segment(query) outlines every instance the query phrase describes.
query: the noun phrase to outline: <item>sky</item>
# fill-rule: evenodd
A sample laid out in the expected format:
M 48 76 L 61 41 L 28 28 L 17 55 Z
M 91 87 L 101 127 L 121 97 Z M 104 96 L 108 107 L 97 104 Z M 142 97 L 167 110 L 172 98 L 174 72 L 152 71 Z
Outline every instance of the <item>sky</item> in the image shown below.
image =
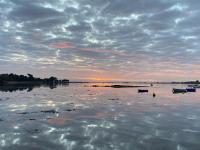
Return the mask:
M 200 79 L 200 16 L 200 0 L 0 0 L 0 73 L 11 73 L 24 74 L 31 73 L 35 76 L 40 77 L 56 76 L 59 78 L 67 78 L 71 80 L 100 80 L 133 81 L 174 81 L 193 80 Z

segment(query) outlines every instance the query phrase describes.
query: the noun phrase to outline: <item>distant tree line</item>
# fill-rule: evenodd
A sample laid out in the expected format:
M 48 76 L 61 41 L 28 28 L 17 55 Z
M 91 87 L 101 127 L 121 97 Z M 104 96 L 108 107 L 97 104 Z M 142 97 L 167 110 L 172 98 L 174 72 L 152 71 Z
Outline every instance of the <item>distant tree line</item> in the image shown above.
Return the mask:
M 200 84 L 199 80 L 195 80 L 197 81 L 191 81 L 179 82 L 170 82 L 173 84 Z
M 65 79 L 63 80 L 59 80 L 55 77 L 51 76 L 50 78 L 45 78 L 43 79 L 34 77 L 32 74 L 23 75 L 19 75 L 11 73 L 12 74 L 0 74 L 0 85 L 4 84 L 21 83 L 29 83 L 34 84 L 32 83 L 45 84 L 65 84 L 69 83 L 69 80 Z

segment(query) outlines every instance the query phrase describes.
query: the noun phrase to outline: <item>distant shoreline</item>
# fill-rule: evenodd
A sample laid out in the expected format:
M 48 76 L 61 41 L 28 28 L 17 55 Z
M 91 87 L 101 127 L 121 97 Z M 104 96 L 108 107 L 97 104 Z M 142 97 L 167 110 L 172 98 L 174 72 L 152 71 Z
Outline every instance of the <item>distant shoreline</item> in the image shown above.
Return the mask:
M 1 87 L 3 85 L 42 85 L 42 84 L 46 85 L 50 85 L 54 84 L 52 85 L 61 84 L 69 84 L 69 80 L 67 79 L 60 80 L 55 77 L 51 76 L 52 77 L 42 79 L 40 78 L 36 78 L 32 75 L 31 74 L 27 74 L 27 76 L 25 75 L 17 75 L 12 73 L 10 74 L 0 74 L 0 83 Z
M 70 82 L 66 82 L 64 83 L 71 84 L 114 84 L 118 83 L 127 84 L 200 84 L 199 82 L 99 82 L 91 81 L 87 82 L 83 81 L 68 81 Z M 1 87 L 3 85 L 33 85 L 48 84 L 54 84 L 54 80 L 53 82 L 35 81 L 3 81 L 3 83 L 0 83 Z M 63 84 L 63 82 L 59 82 L 62 84 Z M 56 85 L 56 82 L 55 83 Z
M 91 83 L 92 84 L 96 83 L 99 84 L 97 83 L 102 84 L 113 84 L 117 83 L 130 84 L 200 84 L 200 82 L 192 81 L 178 82 L 133 82 L 135 81 L 131 82 L 116 81 L 107 81 L 109 82 L 104 81 L 100 82 L 101 81 L 95 82 L 97 81 L 69 81 L 69 83 L 75 84 L 77 83 L 79 84 L 83 83 L 81 84 L 87 83 L 85 84 L 89 83 L 87 84 Z
M 73 80 L 71 81 L 67 79 L 60 80 L 55 77 L 52 76 L 48 78 L 40 79 L 42 78 L 37 78 L 30 74 L 24 75 L 19 75 L 11 73 L 9 74 L 0 74 L 0 85 L 20 85 L 18 84 L 25 85 L 30 85 L 49 84 L 70 84 L 68 83 L 74 84 L 78 83 L 79 84 L 88 84 L 92 83 L 99 84 L 200 84 L 200 83 L 198 80 L 194 81 L 169 81 L 165 82 L 161 81 L 160 82 L 154 81 L 73 81 Z

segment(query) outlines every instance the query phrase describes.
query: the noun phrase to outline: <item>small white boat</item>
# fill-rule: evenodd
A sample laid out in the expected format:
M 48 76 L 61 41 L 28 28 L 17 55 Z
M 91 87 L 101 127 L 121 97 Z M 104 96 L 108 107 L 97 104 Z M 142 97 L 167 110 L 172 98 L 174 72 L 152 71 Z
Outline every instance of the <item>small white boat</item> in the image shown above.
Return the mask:
M 188 85 L 188 87 L 196 88 L 200 88 L 200 85 L 196 84 L 190 84 L 192 85 Z

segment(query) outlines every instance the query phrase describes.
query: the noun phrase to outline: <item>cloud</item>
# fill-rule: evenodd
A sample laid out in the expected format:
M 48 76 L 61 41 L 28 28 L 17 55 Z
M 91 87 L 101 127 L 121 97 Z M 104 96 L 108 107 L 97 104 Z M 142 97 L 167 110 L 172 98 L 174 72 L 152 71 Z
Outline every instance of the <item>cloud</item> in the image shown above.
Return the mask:
M 57 43 L 50 45 L 51 48 L 62 49 L 74 48 L 75 46 L 71 43 L 64 42 L 62 43 Z
M 26 5 L 13 7 L 12 11 L 10 11 L 9 15 L 11 19 L 13 19 L 17 21 L 30 21 L 38 19 L 50 18 L 58 16 L 62 15 L 61 14 L 61 13 L 53 9 L 49 8 L 47 8 L 40 6 L 32 4 L 33 5 L 28 4 Z
M 55 69 L 60 70 L 66 70 L 72 78 L 81 78 L 74 72 L 85 72 L 84 79 L 93 71 L 90 70 L 102 70 L 103 74 L 99 74 L 109 78 L 110 72 L 117 74 L 117 78 L 132 79 L 145 77 L 143 78 L 148 79 L 149 72 L 162 70 L 159 74 L 163 80 L 166 74 L 165 69 L 172 72 L 172 77 L 169 79 L 173 79 L 173 70 L 175 79 L 179 79 L 175 71 L 186 72 L 183 65 L 200 65 L 199 57 L 200 53 L 199 39 L 200 39 L 199 29 L 200 21 L 198 17 L 200 13 L 199 9 L 200 3 L 198 0 L 147 0 L 124 0 L 126 1 L 116 0 L 111 1 L 107 0 L 37 0 L 32 1 L 22 0 L 0 0 L 0 63 L 5 65 L 6 62 L 7 67 L 3 67 L 2 72 L 4 70 L 12 72 L 12 68 L 18 64 L 22 71 L 24 67 L 27 63 L 31 64 L 33 70 L 39 68 L 52 68 L 48 71 L 50 75 Z M 159 78 L 155 72 L 150 78 Z M 185 73 L 185 79 L 193 77 Z M 171 63 L 166 65 L 166 61 Z M 195 70 L 193 66 L 191 70 Z
M 129 56 L 129 55 L 121 51 L 117 50 L 107 50 L 103 49 L 89 48 L 80 48 L 80 50 L 89 52 L 104 53 L 105 55 L 105 53 L 114 55 L 125 56 Z

